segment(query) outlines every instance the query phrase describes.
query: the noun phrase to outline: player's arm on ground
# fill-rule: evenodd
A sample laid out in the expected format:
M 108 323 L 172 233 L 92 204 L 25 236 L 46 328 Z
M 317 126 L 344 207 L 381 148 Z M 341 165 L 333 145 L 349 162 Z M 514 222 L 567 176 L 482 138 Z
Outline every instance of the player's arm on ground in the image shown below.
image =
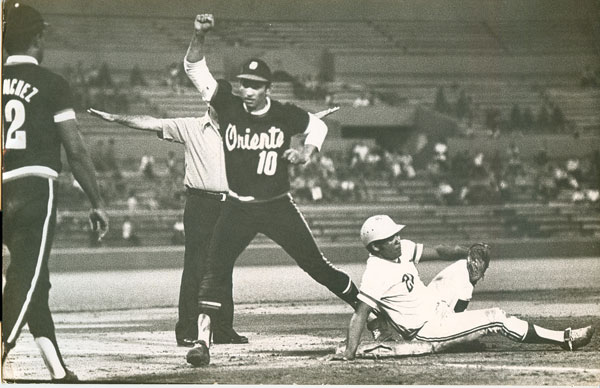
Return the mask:
M 98 232 L 99 240 L 108 232 L 109 222 L 108 217 L 104 208 L 104 203 L 100 195 L 99 187 L 96 178 L 95 169 L 89 153 L 86 148 L 75 120 L 68 120 L 57 123 L 58 131 L 60 137 L 73 175 L 86 194 L 92 206 L 89 217 L 93 229 Z
M 359 300 L 355 311 L 350 321 L 347 334 L 346 346 L 344 351 L 333 356 L 331 360 L 338 361 L 345 361 L 354 359 L 358 348 L 363 330 L 367 321 L 367 317 L 371 311 L 371 307 L 365 303 Z
M 162 124 L 160 119 L 146 115 L 132 115 L 114 114 L 90 108 L 86 111 L 91 115 L 97 117 L 109 122 L 115 122 L 135 129 L 147 131 L 160 132 L 162 131 Z

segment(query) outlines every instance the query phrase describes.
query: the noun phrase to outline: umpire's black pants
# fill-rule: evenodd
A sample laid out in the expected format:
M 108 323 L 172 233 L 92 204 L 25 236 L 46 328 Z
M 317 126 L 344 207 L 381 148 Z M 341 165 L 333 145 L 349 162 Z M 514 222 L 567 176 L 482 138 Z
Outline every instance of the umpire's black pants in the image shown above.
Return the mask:
M 258 233 L 263 233 L 279 245 L 295 260 L 298 265 L 314 279 L 352 306 L 356 304 L 357 289 L 349 275 L 333 266 L 323 255 L 316 243 L 307 223 L 290 194 L 271 201 L 256 203 L 246 203 L 233 199 L 227 202 L 217 223 L 209 254 L 209 268 L 201 283 L 199 304 L 207 312 L 220 308 L 223 301 L 220 297 L 225 291 L 229 275 L 233 268 L 236 259 L 250 243 Z
M 56 185 L 53 179 L 29 176 L 3 183 L 2 204 L 3 211 L 2 224 L 3 242 L 10 252 L 10 262 L 6 274 L 6 282 L 3 294 L 2 338 L 6 351 L 14 347 L 24 325 L 27 324 L 34 338 L 47 337 L 55 347 L 60 360 L 64 364 L 56 342 L 55 329 L 48 302 L 51 285 L 49 279 L 48 262 L 56 224 Z
M 187 338 L 196 340 L 198 335 L 197 320 L 199 312 L 198 305 L 199 284 L 207 268 L 208 249 L 212 238 L 216 223 L 219 218 L 223 204 L 222 197 L 216 194 L 211 194 L 198 190 L 188 188 L 186 194 L 186 203 L 184 211 L 185 248 L 184 261 L 179 297 L 178 318 L 175 331 L 177 341 Z M 215 320 L 215 327 L 226 332 L 232 328 L 234 308 L 232 297 L 232 270 L 224 278 L 224 283 L 221 289 L 223 306 L 218 316 Z

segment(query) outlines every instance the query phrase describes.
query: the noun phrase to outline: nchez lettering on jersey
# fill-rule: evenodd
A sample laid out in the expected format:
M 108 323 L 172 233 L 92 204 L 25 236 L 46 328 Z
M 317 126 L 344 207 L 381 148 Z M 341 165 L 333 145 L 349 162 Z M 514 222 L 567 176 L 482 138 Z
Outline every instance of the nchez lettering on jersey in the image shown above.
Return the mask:
M 246 128 L 244 134 L 239 134 L 235 125 L 229 124 L 226 131 L 225 137 L 225 141 L 228 151 L 233 151 L 234 149 L 259 150 L 280 148 L 284 142 L 284 134 L 280 128 L 273 126 L 265 132 L 253 134 L 250 128 Z

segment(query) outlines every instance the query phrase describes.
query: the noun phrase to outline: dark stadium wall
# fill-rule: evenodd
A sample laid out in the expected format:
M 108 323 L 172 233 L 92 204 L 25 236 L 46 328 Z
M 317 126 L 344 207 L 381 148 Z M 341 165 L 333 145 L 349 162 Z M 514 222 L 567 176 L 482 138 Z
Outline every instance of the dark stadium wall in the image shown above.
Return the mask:
M 450 155 L 466 152 L 476 153 L 480 151 L 490 155 L 497 151 L 504 154 L 511 143 L 517 144 L 520 150 L 523 159 L 531 161 L 538 152 L 545 150 L 552 158 L 563 159 L 575 156 L 579 157 L 590 156 L 594 152 L 600 149 L 600 138 L 597 136 L 584 136 L 577 138 L 568 134 L 534 134 L 524 135 L 518 134 L 512 135 L 508 134 L 493 139 L 489 136 L 478 136 L 474 138 L 451 138 L 448 142 L 448 147 Z
M 429 0 L 284 0 L 171 0 L 167 1 L 161 0 L 27 0 L 22 2 L 38 7 L 42 12 L 93 15 L 125 15 L 179 17 L 192 16 L 197 13 L 212 12 L 219 17 L 233 19 L 266 20 L 270 19 L 289 20 L 343 20 L 372 19 L 383 20 L 387 19 L 424 20 L 463 20 L 482 19 L 486 20 L 509 19 L 554 19 L 567 18 L 571 19 L 597 17 L 598 13 L 598 2 L 594 0 L 505 0 L 463 0 L 459 1 Z

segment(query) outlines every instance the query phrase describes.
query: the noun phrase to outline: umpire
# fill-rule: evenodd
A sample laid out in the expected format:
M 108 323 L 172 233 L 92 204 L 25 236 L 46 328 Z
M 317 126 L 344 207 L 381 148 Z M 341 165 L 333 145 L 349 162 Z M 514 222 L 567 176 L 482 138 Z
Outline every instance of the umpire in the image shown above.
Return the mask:
M 69 86 L 65 79 L 39 65 L 43 57 L 45 42 L 45 21 L 36 9 L 17 3 L 8 10 L 3 45 L 9 55 L 3 67 L 2 117 L 4 162 L 2 179 L 4 194 L 2 198 L 3 218 L 3 242 L 10 251 L 11 260 L 6 273 L 6 282 L 3 294 L 2 361 L 3 366 L 9 352 L 15 345 L 23 326 L 27 324 L 54 381 L 65 382 L 77 381 L 76 375 L 66 368 L 58 346 L 48 300 L 50 287 L 48 262 L 56 224 L 56 179 L 61 171 L 61 147 L 63 147 L 73 174 L 91 202 L 90 222 L 101 238 L 108 230 L 108 220 L 98 188 L 93 164 L 79 132 Z
M 110 122 L 116 122 L 137 129 L 156 132 L 162 139 L 183 144 L 185 148 L 185 172 L 184 181 L 187 196 L 184 213 L 185 248 L 184 261 L 179 297 L 178 319 L 175 330 L 177 345 L 191 348 L 198 337 L 197 323 L 199 282 L 206 269 L 206 258 L 215 225 L 220 215 L 222 206 L 227 199 L 229 190 L 225 170 L 224 151 L 216 120 L 210 115 L 214 112 L 210 108 L 204 116 L 191 118 L 160 119 L 144 115 L 128 115 L 112 114 L 89 108 L 90 114 Z M 222 289 L 223 293 L 223 306 L 216 320 L 213 338 L 214 343 L 221 344 L 227 343 L 236 344 L 248 343 L 248 338 L 235 332 L 232 326 L 234 311 L 232 292 L 232 271 L 229 271 Z

